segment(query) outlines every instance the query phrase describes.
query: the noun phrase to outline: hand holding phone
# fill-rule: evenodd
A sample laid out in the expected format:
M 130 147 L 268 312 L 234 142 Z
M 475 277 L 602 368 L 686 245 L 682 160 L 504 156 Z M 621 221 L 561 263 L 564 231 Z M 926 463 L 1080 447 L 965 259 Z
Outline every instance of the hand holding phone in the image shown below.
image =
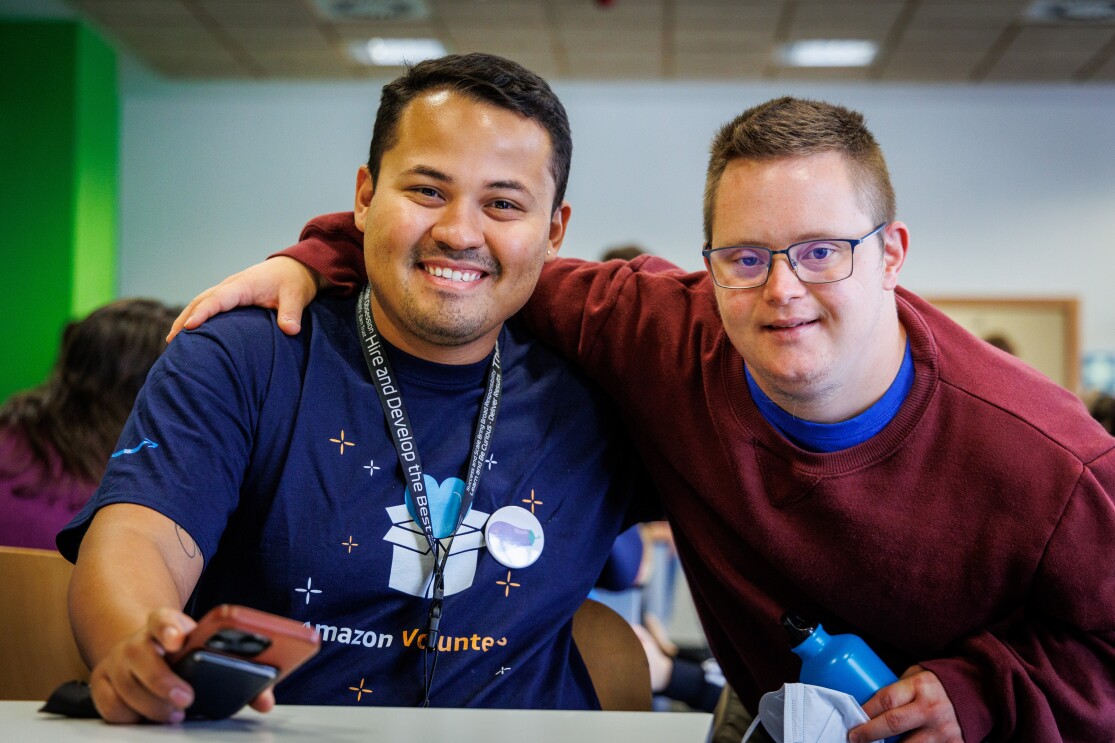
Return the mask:
M 207 613 L 189 635 L 182 649 L 167 656 L 167 661 L 178 675 L 190 684 L 194 692 L 194 702 L 186 711 L 187 716 L 222 719 L 233 714 L 273 684 L 281 680 L 316 653 L 320 642 L 316 631 L 294 620 L 241 606 L 224 604 L 216 607 Z

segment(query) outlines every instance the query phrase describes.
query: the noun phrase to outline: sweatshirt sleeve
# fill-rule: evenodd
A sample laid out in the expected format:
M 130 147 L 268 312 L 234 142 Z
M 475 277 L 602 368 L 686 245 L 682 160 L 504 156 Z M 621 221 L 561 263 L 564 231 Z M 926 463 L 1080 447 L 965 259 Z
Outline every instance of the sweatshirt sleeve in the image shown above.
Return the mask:
M 967 740 L 1090 741 L 1109 740 L 1115 727 L 1115 564 L 1112 560 L 1112 536 L 1115 532 L 1115 449 L 1085 467 L 1048 543 L 1030 589 L 1029 604 L 990 627 L 958 643 L 954 657 L 921 663 L 940 678 L 952 701 Z
M 663 315 L 655 308 L 690 306 L 688 301 L 676 301 L 673 295 L 688 293 L 692 284 L 699 280 L 699 274 L 689 274 L 664 259 L 651 255 L 642 255 L 631 261 L 612 260 L 602 263 L 572 259 L 558 259 L 545 265 L 534 293 L 521 313 L 528 326 L 539 339 L 555 347 L 565 356 L 575 360 L 605 389 L 611 389 L 610 383 L 630 378 L 630 346 L 605 342 L 606 338 L 623 338 L 640 347 L 651 337 L 655 338 L 654 352 L 666 353 L 667 334 L 662 332 Z M 688 320 L 675 314 L 668 319 L 671 324 Z
M 286 256 L 294 259 L 317 272 L 335 285 L 337 292 L 342 295 L 351 294 L 368 282 L 363 254 L 363 233 L 356 227 L 352 211 L 317 216 L 306 224 L 300 236 L 300 242 L 268 257 Z

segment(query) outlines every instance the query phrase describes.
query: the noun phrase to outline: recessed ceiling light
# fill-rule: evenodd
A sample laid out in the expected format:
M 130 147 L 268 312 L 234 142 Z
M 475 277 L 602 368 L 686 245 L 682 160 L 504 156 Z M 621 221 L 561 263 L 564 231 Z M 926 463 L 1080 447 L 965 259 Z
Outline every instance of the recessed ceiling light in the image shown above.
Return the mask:
M 380 66 L 401 66 L 408 63 L 412 64 L 446 55 L 447 51 L 439 40 L 431 38 L 373 38 L 367 41 L 353 43 L 349 48 L 350 54 L 361 64 Z
M 424 20 L 430 16 L 430 11 L 423 0 L 313 0 L 313 7 L 322 17 L 336 21 L 411 21 Z
M 815 39 L 787 43 L 781 49 L 781 60 L 784 65 L 802 67 L 858 67 L 870 65 L 877 54 L 878 46 L 875 42 L 864 40 Z
M 1109 24 L 1115 21 L 1115 1 L 1109 0 L 1038 0 L 1029 6 L 1025 15 L 1028 20 L 1037 22 L 1054 23 L 1064 22 L 1079 24 Z

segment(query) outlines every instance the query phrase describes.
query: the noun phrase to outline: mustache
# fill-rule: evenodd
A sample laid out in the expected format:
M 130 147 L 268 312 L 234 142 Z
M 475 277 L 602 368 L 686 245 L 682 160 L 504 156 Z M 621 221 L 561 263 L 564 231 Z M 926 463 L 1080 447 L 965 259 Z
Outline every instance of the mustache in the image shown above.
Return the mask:
M 501 264 L 488 252 L 482 248 L 454 249 L 439 243 L 430 246 L 424 247 L 416 247 L 413 253 L 413 259 L 415 263 L 421 263 L 435 259 L 442 259 L 454 262 L 464 262 L 490 274 L 497 274 L 501 272 Z

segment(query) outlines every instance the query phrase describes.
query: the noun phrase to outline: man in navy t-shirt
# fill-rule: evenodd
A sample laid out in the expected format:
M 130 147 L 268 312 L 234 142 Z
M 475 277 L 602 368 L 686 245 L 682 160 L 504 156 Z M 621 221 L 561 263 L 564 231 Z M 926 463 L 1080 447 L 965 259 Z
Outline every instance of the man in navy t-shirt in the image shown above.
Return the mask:
M 507 320 L 526 302 L 544 265 L 560 248 L 571 209 L 563 200 L 572 150 L 565 110 L 544 81 L 514 63 L 482 54 L 421 62 L 383 90 L 367 164 L 359 169 L 355 208 L 371 285 L 360 297 L 320 301 L 311 307 L 299 336 L 283 335 L 265 310 L 236 310 L 180 337 L 151 372 L 96 496 L 58 537 L 59 548 L 76 563 L 70 594 L 77 640 L 92 669 L 91 687 L 96 707 L 108 721 L 180 721 L 194 693 L 163 661 L 194 626 L 193 618 L 221 603 L 244 604 L 301 621 L 321 635 L 322 651 L 275 690 L 278 701 L 319 704 L 593 708 L 599 705 L 571 637 L 571 618 L 591 587 L 617 534 L 630 522 L 633 462 L 600 396 L 570 366 Z M 274 702 L 267 692 L 252 703 L 264 711 Z

